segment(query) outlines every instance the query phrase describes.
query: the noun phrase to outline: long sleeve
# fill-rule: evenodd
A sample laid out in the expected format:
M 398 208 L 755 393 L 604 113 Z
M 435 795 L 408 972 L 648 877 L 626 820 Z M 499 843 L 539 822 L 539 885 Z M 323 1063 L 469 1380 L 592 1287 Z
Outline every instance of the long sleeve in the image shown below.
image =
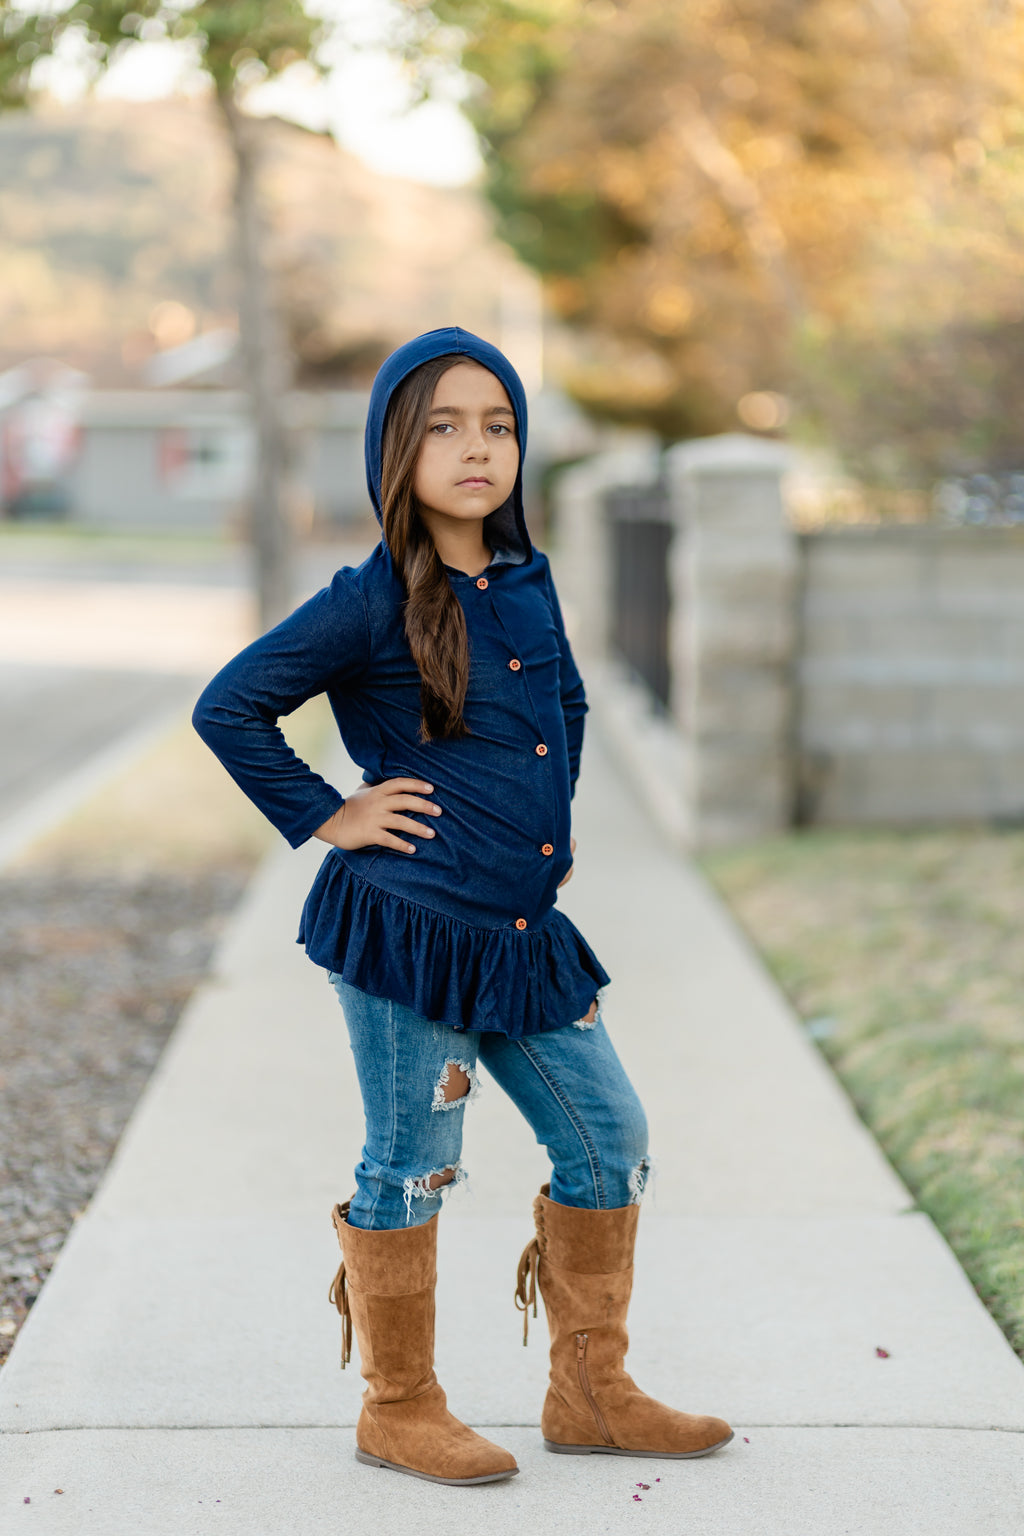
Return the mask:
M 570 782 L 570 795 L 574 794 L 579 771 L 584 732 L 584 720 L 587 710 L 584 686 L 574 660 L 565 630 L 563 619 L 549 566 L 547 572 L 547 584 L 559 639 L 560 653 L 560 694 L 566 733 Z
M 331 685 L 340 689 L 357 683 L 368 662 L 370 646 L 368 618 L 362 593 L 344 572 L 338 572 L 330 585 L 230 661 L 209 684 L 197 702 L 192 719 L 194 727 L 247 796 L 295 848 L 307 840 L 342 804 L 344 798 L 290 748 L 276 722 Z

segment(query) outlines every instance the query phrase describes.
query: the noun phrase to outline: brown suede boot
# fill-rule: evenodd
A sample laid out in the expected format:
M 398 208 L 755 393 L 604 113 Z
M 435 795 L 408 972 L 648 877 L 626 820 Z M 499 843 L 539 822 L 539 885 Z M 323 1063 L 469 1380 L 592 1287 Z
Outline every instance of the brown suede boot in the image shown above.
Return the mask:
M 329 1292 L 342 1318 L 342 1369 L 350 1358 L 353 1327 L 358 1342 L 363 1375 L 368 1383 L 356 1432 L 358 1461 L 388 1468 L 444 1484 L 477 1484 L 505 1479 L 519 1472 L 513 1455 L 472 1431 L 447 1411 L 445 1394 L 433 1371 L 437 1215 L 422 1225 L 394 1230 L 365 1231 L 347 1224 L 348 1203 L 334 1206 L 332 1218 L 344 1258 Z
M 697 1457 L 721 1448 L 734 1437 L 730 1426 L 719 1418 L 681 1413 L 642 1393 L 622 1367 L 629 1342 L 625 1322 L 632 1285 L 633 1255 L 639 1209 L 637 1205 L 611 1210 L 574 1209 L 551 1201 L 546 1184 L 534 1203 L 536 1235 L 520 1259 L 516 1303 L 524 1313 L 524 1343 L 530 1304 L 535 1314 L 538 1279 L 551 1333 L 550 1384 L 540 1422 L 546 1450 L 564 1454 L 600 1453 L 671 1458 Z

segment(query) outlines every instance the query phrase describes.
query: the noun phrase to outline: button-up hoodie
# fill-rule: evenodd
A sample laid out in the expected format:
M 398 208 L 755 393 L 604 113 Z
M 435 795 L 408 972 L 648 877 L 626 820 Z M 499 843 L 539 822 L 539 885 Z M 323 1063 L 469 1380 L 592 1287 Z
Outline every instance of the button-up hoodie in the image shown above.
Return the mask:
M 515 1037 L 579 1021 L 608 977 L 581 935 L 555 906 L 557 886 L 570 867 L 570 809 L 583 739 L 584 690 L 568 644 L 547 558 L 531 545 L 523 512 L 522 467 L 527 431 L 526 401 L 520 380 L 504 355 L 482 339 L 454 326 L 422 335 L 396 351 L 382 366 L 371 393 L 365 441 L 368 489 L 380 522 L 382 433 L 390 399 L 403 378 L 427 359 L 454 354 L 479 362 L 501 380 L 515 413 L 521 465 L 511 498 L 484 521 L 484 536 L 493 560 L 479 577 L 445 567 L 466 618 L 471 668 L 464 712 L 468 737 L 420 741 L 420 676 L 405 637 L 402 613 L 405 591 L 384 538 L 361 566 L 340 569 L 330 584 L 230 662 L 206 688 L 193 713 L 195 727 L 240 786 L 294 847 L 300 845 L 341 807 L 344 798 L 290 750 L 276 722 L 313 695 L 326 692 L 345 747 L 369 784 L 404 776 L 427 781 L 443 815 L 428 820 L 436 836 L 419 840 L 414 855 L 375 846 L 328 851 L 303 909 L 299 937 L 311 958 L 360 989 L 461 1029 L 491 1030 Z

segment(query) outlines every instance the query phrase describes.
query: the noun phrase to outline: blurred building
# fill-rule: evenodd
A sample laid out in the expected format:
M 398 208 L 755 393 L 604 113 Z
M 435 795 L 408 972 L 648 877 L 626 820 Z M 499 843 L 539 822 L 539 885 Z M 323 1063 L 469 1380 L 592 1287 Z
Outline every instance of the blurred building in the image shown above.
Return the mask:
M 93 391 L 85 375 L 51 359 L 32 359 L 0 376 L 0 507 L 8 520 L 59 519 L 93 529 L 226 531 L 242 521 L 253 462 L 253 441 L 245 393 L 220 382 L 233 360 L 237 338 L 230 332 L 218 332 L 157 356 L 147 378 L 150 388 Z M 352 389 L 292 393 L 287 409 L 294 447 L 293 494 L 298 520 L 305 525 L 338 526 L 360 519 L 367 510 L 361 441 L 369 393 Z
M 253 465 L 253 442 L 246 397 L 240 390 L 196 389 L 97 391 L 85 394 L 81 406 L 80 449 L 68 477 L 69 518 L 83 526 L 106 529 L 227 531 L 241 524 Z M 340 527 L 364 517 L 368 506 L 363 472 L 362 439 L 368 396 L 360 390 L 290 395 L 287 410 L 293 441 L 293 495 L 303 526 Z

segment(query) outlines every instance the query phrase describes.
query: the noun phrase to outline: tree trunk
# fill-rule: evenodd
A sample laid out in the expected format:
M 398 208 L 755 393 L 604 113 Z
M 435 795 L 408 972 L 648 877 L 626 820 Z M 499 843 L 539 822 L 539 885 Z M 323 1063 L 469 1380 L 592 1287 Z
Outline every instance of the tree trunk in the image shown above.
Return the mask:
M 248 532 L 252 550 L 260 632 L 265 631 L 288 613 L 292 605 L 293 540 L 287 501 L 290 449 L 285 415 L 292 374 L 285 332 L 273 298 L 271 278 L 264 257 L 268 236 L 259 201 L 257 125 L 241 111 L 230 89 L 218 91 L 218 101 L 227 129 L 236 167 L 234 194 L 236 253 L 238 267 L 240 338 L 256 444 L 255 465 L 248 512 Z

